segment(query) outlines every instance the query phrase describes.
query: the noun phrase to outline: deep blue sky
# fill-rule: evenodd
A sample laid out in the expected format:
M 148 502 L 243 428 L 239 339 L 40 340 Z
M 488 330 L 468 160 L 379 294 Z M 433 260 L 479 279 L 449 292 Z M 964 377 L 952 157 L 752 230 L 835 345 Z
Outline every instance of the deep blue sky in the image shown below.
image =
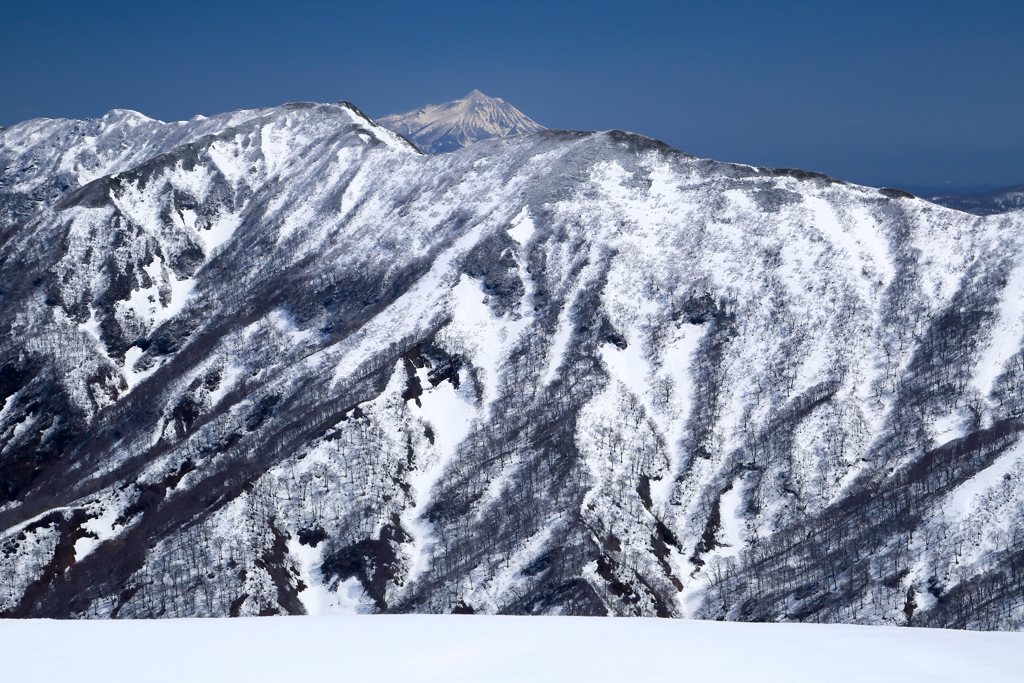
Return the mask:
M 475 88 L 507 100 L 548 128 L 625 129 L 651 136 L 696 155 L 759 165 L 799 167 L 870 185 L 962 188 L 1024 183 L 1024 1 L 851 1 L 557 2 L 302 2 L 148 2 L 0 0 L 0 126 L 35 117 L 95 117 L 112 108 L 129 108 L 166 120 L 301 100 L 349 100 L 374 117 L 453 99 Z

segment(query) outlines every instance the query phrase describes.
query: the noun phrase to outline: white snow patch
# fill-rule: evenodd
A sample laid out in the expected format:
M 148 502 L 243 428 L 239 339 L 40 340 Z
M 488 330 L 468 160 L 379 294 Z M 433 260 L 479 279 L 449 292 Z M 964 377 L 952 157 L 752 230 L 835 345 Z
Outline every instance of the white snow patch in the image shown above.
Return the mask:
M 215 249 L 229 240 L 237 229 L 241 223 L 241 216 L 237 214 L 221 214 L 217 218 L 207 229 L 197 229 L 196 232 L 202 240 L 206 248 L 205 253 L 206 257 L 210 258 Z
M 420 398 L 420 406 L 413 402 L 408 404 L 412 412 L 431 424 L 435 439 L 435 449 L 449 456 L 453 455 L 458 445 L 464 440 L 470 429 L 475 409 L 472 404 L 465 401 L 449 382 L 443 382 L 431 389 L 427 377 L 428 373 L 426 367 L 417 371 L 421 384 L 426 390 Z
M 533 321 L 532 316 L 516 316 L 508 314 L 500 318 L 494 316 L 490 307 L 485 301 L 485 296 L 478 280 L 462 274 L 457 284 L 451 291 L 450 308 L 453 316 L 450 331 L 459 335 L 460 341 L 470 349 L 474 365 L 482 371 L 482 377 L 485 387 L 485 403 L 489 404 L 497 396 L 502 359 L 506 357 L 510 348 Z
M 288 541 L 288 554 L 295 559 L 303 582 L 306 588 L 298 593 L 298 597 L 309 615 L 354 615 L 362 612 L 363 602 L 359 599 L 365 591 L 355 577 L 340 583 L 334 591 L 329 590 L 320 579 L 324 544 L 320 543 L 316 548 L 299 543 L 295 537 Z
M 206 152 L 217 168 L 229 181 L 232 185 L 236 185 L 248 175 L 249 165 L 243 157 L 241 147 L 237 140 L 231 141 L 223 141 L 219 140 L 209 145 Z
M 18 391 L 9 396 L 4 399 L 3 406 L 0 406 L 0 421 L 5 417 L 5 414 L 8 409 L 14 402 L 18 395 Z
M 220 381 L 216 389 L 209 394 L 209 398 L 212 406 L 216 406 L 223 397 L 234 385 L 238 377 L 243 373 L 243 367 L 232 364 L 224 368 L 222 372 Z
M 558 327 L 551 344 L 548 366 L 541 384 L 545 386 L 551 383 L 555 377 L 564 357 L 565 350 L 571 337 L 573 326 L 568 317 L 570 308 L 566 305 L 560 313 L 558 321 Z
M 123 374 L 130 391 L 142 381 L 154 373 L 159 366 L 155 362 L 153 366 L 146 370 L 135 372 L 134 367 L 135 363 L 141 358 L 144 353 L 142 349 L 136 346 L 132 346 L 125 354 L 125 361 L 123 370 Z
M 674 387 L 674 402 L 678 408 L 679 414 L 684 420 L 689 417 L 692 408 L 691 404 L 694 387 L 691 370 L 693 356 L 706 332 L 706 328 L 702 326 L 690 325 L 681 325 L 677 337 L 667 349 L 664 355 L 664 369 L 672 380 Z
M 412 401 L 407 403 L 411 412 L 430 424 L 434 435 L 434 446 L 432 456 L 424 462 L 419 460 L 407 478 L 414 492 L 414 504 L 403 517 L 403 525 L 413 538 L 411 553 L 413 560 L 406 583 L 410 583 L 428 568 L 430 546 L 434 543 L 433 526 L 422 515 L 429 502 L 433 488 L 444 472 L 445 467 L 453 458 L 459 444 L 465 439 L 471 427 L 474 410 L 472 405 L 463 400 L 449 382 L 443 382 L 436 387 L 427 389 L 419 399 L 421 406 Z M 429 387 L 426 369 L 419 369 L 418 374 L 422 387 Z M 399 367 L 394 374 L 394 378 L 404 378 L 405 372 Z
M 1024 455 L 1024 439 L 1013 448 L 1000 456 L 988 467 L 978 473 L 951 492 L 943 506 L 946 511 L 955 516 L 967 516 L 974 511 L 976 502 L 981 495 L 999 483 L 1002 478 Z
M 721 536 L 719 540 L 720 547 L 717 554 L 722 557 L 729 557 L 737 555 L 743 547 L 744 521 L 739 512 L 742 501 L 741 488 L 742 481 L 737 479 L 729 490 L 723 494 L 720 500 Z
M 963 423 L 963 419 L 958 413 L 954 413 L 940 419 L 936 420 L 933 426 L 935 436 L 933 437 L 935 446 L 940 446 L 953 440 L 964 436 Z
M 647 394 L 647 385 L 646 378 L 649 373 L 650 369 L 640 349 L 640 343 L 629 343 L 626 349 L 621 349 L 612 344 L 603 344 L 600 348 L 601 358 L 608 367 L 612 375 L 627 386 L 637 396 L 642 397 Z
M 158 320 L 161 321 L 171 318 L 181 311 L 190 297 L 195 286 L 195 281 L 191 279 L 178 280 L 173 272 L 169 272 L 169 282 L 172 293 L 171 300 L 168 306 L 162 310 Z
M 339 211 L 340 215 L 346 216 L 353 210 L 364 197 L 369 186 L 369 173 L 361 166 L 346 188 L 341 200 Z M 338 165 L 344 168 L 356 162 L 357 151 L 353 149 L 345 156 L 341 151 L 338 156 Z
M 96 538 L 85 537 L 77 539 L 74 545 L 75 560 L 80 561 L 94 550 L 99 544 L 115 535 L 114 524 L 118 517 L 119 509 L 113 505 L 104 510 L 100 516 L 87 520 L 81 527 L 86 531 L 95 534 Z
M 529 215 L 528 209 L 524 207 L 511 222 L 512 227 L 508 229 L 508 233 L 515 241 L 521 245 L 527 244 L 529 240 L 535 232 L 535 227 L 532 219 Z
M 90 317 L 88 321 L 79 325 L 79 329 L 80 329 L 90 335 L 98 341 L 101 345 L 105 347 L 102 342 L 100 336 L 100 320 L 96 317 L 94 309 L 90 305 Z
M 278 308 L 267 316 L 276 329 L 288 335 L 292 344 L 298 345 L 313 335 L 312 330 L 303 330 L 299 329 L 292 316 L 285 310 Z

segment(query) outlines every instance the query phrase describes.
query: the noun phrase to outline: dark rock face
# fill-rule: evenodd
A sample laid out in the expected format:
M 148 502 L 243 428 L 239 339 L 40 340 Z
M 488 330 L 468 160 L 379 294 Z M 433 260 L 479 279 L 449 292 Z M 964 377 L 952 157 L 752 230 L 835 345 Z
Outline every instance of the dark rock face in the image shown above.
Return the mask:
M 816 173 L 715 163 L 631 134 L 551 131 L 485 141 L 451 154 L 426 157 L 346 104 L 298 104 L 168 125 L 116 111 L 99 122 L 31 121 L 0 132 L 0 613 L 28 617 L 230 616 L 339 611 L 619 615 L 854 622 L 1001 629 L 1024 626 L 1024 355 L 1022 218 L 1016 214 L 979 218 L 889 191 L 852 186 Z

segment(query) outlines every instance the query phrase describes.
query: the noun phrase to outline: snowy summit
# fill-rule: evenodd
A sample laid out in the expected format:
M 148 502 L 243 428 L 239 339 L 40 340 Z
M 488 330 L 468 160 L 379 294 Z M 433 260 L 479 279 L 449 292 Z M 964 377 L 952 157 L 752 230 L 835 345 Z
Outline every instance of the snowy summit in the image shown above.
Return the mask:
M 545 128 L 502 99 L 489 97 L 475 89 L 463 98 L 439 105 L 429 104 L 419 109 L 402 114 L 389 115 L 378 120 L 379 124 L 408 138 L 424 151 L 433 154 L 453 151 L 486 139 L 536 132 Z

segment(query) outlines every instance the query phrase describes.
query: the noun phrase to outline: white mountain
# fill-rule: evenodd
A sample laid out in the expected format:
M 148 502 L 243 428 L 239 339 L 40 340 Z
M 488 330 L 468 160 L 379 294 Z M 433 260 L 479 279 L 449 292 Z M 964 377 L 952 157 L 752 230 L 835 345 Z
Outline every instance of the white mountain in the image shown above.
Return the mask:
M 401 114 L 390 115 L 377 120 L 379 124 L 406 137 L 423 150 L 432 154 L 452 151 L 486 139 L 531 133 L 546 129 L 500 98 L 491 98 L 475 89 L 465 97 L 440 105 L 427 105 L 417 110 Z
M 132 113 L 113 113 L 104 121 L 31 121 L 0 131 L 0 241 L 0 615 L 47 617 L 223 616 L 333 611 L 648 615 L 1018 629 L 1024 626 L 1024 307 L 1024 212 L 977 217 L 891 190 L 860 187 L 817 174 L 701 160 L 629 132 L 548 131 L 488 140 L 447 155 L 424 155 L 350 105 L 302 103 L 183 124 L 161 124 Z
M 933 194 L 922 197 L 930 201 L 945 206 L 977 215 L 992 215 L 1020 209 L 1024 209 L 1024 184 L 971 194 Z

